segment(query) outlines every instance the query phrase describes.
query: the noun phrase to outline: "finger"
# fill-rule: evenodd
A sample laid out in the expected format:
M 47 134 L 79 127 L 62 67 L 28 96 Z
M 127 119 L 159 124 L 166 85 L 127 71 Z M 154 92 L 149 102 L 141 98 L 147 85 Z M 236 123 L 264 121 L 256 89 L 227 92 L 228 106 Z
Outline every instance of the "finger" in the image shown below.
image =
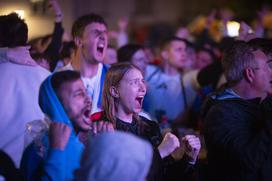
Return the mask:
M 98 124 L 97 129 L 98 132 L 101 132 L 103 127 L 104 121 L 100 121 Z
M 114 129 L 112 123 L 107 123 L 107 130 L 110 131 L 114 131 Z
M 107 122 L 104 122 L 103 126 L 102 124 L 102 131 L 104 132 L 108 131 L 107 128 L 108 123 Z
M 97 123 L 95 122 L 93 123 L 92 124 L 92 131 L 95 136 L 97 133 Z

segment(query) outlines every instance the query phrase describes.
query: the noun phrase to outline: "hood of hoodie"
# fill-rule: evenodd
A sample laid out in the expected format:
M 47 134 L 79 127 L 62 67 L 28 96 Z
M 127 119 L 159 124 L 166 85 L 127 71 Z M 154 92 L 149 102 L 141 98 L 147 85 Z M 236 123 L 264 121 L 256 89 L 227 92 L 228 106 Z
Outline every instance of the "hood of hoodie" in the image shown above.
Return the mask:
M 220 91 L 210 94 L 207 98 L 203 104 L 201 109 L 201 113 L 202 117 L 205 117 L 207 113 L 210 109 L 213 106 L 222 101 L 227 100 L 241 100 L 241 97 L 237 94 L 230 88 L 227 88 L 222 91 Z
M 76 181 L 118 181 L 122 180 L 129 181 L 143 181 L 147 175 L 152 161 L 152 157 L 153 153 L 152 146 L 148 142 L 129 133 L 117 131 L 113 132 L 108 132 L 102 133 L 94 137 L 89 139 L 85 150 L 82 157 L 81 164 L 81 168 L 76 171 Z
M 71 135 L 63 153 L 61 153 L 65 155 L 65 164 L 64 162 L 65 168 L 65 173 L 61 173 L 63 178 L 61 179 L 64 180 L 71 180 L 74 178 L 73 171 L 80 166 L 80 160 L 82 152 L 84 147 L 82 143 L 80 142 L 72 125 L 72 123 L 67 114 L 65 110 L 57 96 L 53 88 L 51 83 L 52 75 L 51 75 L 45 79 L 40 88 L 39 97 L 39 103 L 40 107 L 45 114 L 51 119 L 51 121 L 64 123 L 64 124 L 68 125 L 71 129 L 72 130 Z

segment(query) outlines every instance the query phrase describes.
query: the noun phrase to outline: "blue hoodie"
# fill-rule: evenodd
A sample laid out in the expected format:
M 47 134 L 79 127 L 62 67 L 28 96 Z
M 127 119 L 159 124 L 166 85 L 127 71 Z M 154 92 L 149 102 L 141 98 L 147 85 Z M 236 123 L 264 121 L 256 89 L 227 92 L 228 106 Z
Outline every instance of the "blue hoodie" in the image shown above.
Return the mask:
M 39 98 L 39 104 L 42 110 L 52 121 L 61 122 L 66 124 L 72 129 L 71 135 L 67 144 L 64 151 L 54 149 L 49 147 L 48 136 L 47 132 L 42 138 L 40 144 L 36 144 L 35 141 L 25 149 L 21 164 L 21 168 L 25 177 L 25 180 L 45 180 L 43 181 L 52 180 L 60 181 L 65 180 L 71 180 L 75 178 L 73 173 L 75 169 L 79 168 L 81 155 L 84 147 L 82 143 L 80 142 L 72 125 L 71 121 L 67 115 L 54 90 L 52 87 L 51 81 L 52 75 L 43 82 L 40 89 Z

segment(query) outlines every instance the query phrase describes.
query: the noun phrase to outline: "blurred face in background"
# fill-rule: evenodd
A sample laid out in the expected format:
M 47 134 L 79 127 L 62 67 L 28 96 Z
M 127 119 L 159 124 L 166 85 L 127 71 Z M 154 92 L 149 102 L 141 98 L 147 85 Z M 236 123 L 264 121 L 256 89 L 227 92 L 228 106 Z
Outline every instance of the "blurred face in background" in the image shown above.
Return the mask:
M 163 59 L 165 60 L 173 67 L 181 69 L 186 67 L 187 61 L 186 45 L 185 42 L 176 40 L 172 41 L 171 41 L 167 47 L 163 50 L 162 55 Z
M 106 53 L 106 55 L 104 61 L 105 64 L 110 64 L 108 65 L 112 64 L 117 63 L 117 53 L 116 49 L 112 48 L 107 48 Z
M 201 69 L 207 66 L 213 62 L 212 56 L 206 51 L 201 50 L 197 52 L 197 54 L 195 64 L 195 68 L 197 69 Z
M 140 49 L 134 53 L 131 60 L 131 63 L 135 65 L 143 72 L 145 72 L 146 67 L 148 63 L 148 60 L 146 54 L 143 49 Z

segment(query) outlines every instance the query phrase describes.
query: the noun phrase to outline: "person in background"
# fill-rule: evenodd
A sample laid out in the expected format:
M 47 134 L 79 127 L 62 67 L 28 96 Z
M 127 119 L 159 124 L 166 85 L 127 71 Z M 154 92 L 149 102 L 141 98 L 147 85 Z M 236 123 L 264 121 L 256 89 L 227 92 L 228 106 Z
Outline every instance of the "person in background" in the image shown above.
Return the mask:
M 60 54 L 60 59 L 56 67 L 55 71 L 69 70 L 73 70 L 72 63 L 75 59 L 76 53 L 76 46 L 74 42 L 72 41 L 68 42 L 64 42 Z
M 104 64 L 110 65 L 118 62 L 117 56 L 117 52 L 116 48 L 110 45 L 109 45 L 106 51 L 106 55 L 104 60 Z
M 54 28 L 52 35 L 47 35 L 43 37 L 29 42 L 31 46 L 31 54 L 34 54 L 39 58 L 38 63 L 42 62 L 42 65 L 46 65 L 44 61 L 46 61 L 50 68 L 49 68 L 51 72 L 53 72 L 56 66 L 59 59 L 59 54 L 62 44 L 62 37 L 64 30 L 62 26 L 63 14 L 57 0 L 49 0 L 48 3 L 48 8 L 52 9 L 54 13 L 55 17 L 55 21 Z
M 162 44 L 160 53 L 162 58 L 162 68 L 156 66 L 152 66 L 145 76 L 148 85 L 148 89 L 146 99 L 146 103 L 144 109 L 146 111 L 158 120 L 161 121 L 163 117 L 167 119 L 167 121 L 170 125 L 177 119 L 183 116 L 183 115 L 193 102 L 194 98 L 189 93 L 194 87 L 190 84 L 185 84 L 183 77 L 183 70 L 187 65 L 186 40 L 175 37 L 171 37 L 167 39 Z
M 38 96 L 39 88 L 42 82 L 50 73 L 46 70 L 38 66 L 33 66 L 34 60 L 30 57 L 29 49 L 26 45 L 28 37 L 28 28 L 24 20 L 20 19 L 17 14 L 13 13 L 12 14 L 0 16 L 0 47 L 6 50 L 5 57 L 1 56 L 0 71 L 1 69 L 0 90 L 1 99 L 0 108 L 1 108 L 0 117 L 1 122 L 0 127 L 0 135 L 1 137 L 0 148 L 11 157 L 16 167 L 19 167 L 24 147 L 24 136 L 26 125 L 29 122 L 34 120 L 43 118 L 43 114 L 38 104 Z M 6 55 L 11 58 L 5 58 Z M 12 63 L 14 62 L 20 62 L 18 63 Z
M 148 61 L 147 57 L 145 53 L 144 48 L 142 45 L 136 44 L 128 44 L 119 48 L 117 52 L 117 58 L 119 62 L 130 62 L 134 65 L 138 67 L 144 74 L 145 72 L 147 67 Z
M 209 97 L 203 106 L 204 130 L 204 136 L 207 149 L 208 166 L 210 175 L 210 180 L 234 180 L 267 181 L 272 179 L 272 175 L 270 171 L 272 167 L 272 159 L 271 154 L 272 142 L 271 131 L 272 127 L 271 122 L 272 117 L 271 112 L 271 98 L 269 95 L 272 89 L 271 83 L 272 77 L 271 62 L 260 48 L 255 48 L 247 43 L 242 41 L 236 41 L 230 48 L 226 50 L 223 56 L 222 63 L 228 86 L 224 89 L 215 93 Z

